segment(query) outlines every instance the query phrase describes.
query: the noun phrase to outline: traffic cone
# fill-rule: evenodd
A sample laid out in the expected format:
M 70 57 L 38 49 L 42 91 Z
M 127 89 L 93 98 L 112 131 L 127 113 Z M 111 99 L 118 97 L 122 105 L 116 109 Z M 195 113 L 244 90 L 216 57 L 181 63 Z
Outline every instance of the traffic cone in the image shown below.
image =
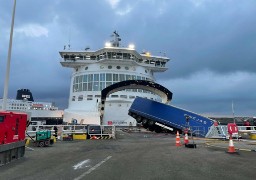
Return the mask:
M 182 145 L 180 141 L 179 131 L 177 131 L 176 138 L 176 146 L 178 147 Z
M 187 132 L 185 132 L 184 141 L 185 146 L 187 144 L 189 144 L 189 141 Z
M 90 138 L 94 140 L 97 139 L 98 139 L 97 136 L 96 137 L 95 135 Z
M 230 135 L 229 140 L 229 147 L 227 152 L 230 153 L 237 153 L 235 150 L 234 143 L 233 145 L 232 135 Z

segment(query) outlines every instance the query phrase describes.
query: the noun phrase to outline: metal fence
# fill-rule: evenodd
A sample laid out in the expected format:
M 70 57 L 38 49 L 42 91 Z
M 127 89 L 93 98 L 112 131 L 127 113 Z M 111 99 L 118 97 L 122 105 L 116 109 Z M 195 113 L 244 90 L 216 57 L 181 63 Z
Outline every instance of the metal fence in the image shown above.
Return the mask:
M 108 136 L 114 139 L 115 139 L 115 130 L 116 132 L 115 126 L 111 125 L 30 125 L 27 129 L 27 136 L 35 137 L 37 131 L 44 130 L 49 130 L 53 133 L 51 134 L 55 134 L 55 128 L 57 131 L 57 135 L 58 139 L 62 140 L 62 138 L 69 135 L 80 134 L 85 134 L 90 137 L 92 135 L 100 137 Z
M 214 126 L 210 127 L 210 128 L 206 137 L 209 138 L 228 138 L 229 134 L 228 136 L 228 130 L 227 125 L 220 125 L 218 126 Z M 255 133 L 256 131 L 256 126 L 237 126 L 238 128 L 238 133 L 233 134 L 233 136 L 237 137 L 238 138 L 240 137 L 242 133 Z

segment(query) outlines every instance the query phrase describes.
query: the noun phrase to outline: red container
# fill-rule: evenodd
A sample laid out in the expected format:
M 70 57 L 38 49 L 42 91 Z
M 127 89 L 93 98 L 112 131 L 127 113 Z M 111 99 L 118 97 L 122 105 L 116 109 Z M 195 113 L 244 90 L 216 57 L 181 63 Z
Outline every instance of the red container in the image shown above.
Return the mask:
M 7 144 L 11 143 L 25 140 L 25 135 L 27 120 L 27 114 L 23 113 L 16 112 L 12 112 L 0 111 L 0 145 L 3 144 Z

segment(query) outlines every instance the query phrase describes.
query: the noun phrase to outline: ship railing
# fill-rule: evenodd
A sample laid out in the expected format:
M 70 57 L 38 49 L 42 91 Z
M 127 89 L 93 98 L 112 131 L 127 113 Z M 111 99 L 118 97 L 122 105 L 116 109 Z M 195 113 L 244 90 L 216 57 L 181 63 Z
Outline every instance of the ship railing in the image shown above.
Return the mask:
M 121 60 L 134 61 L 139 64 L 145 65 L 149 67 L 154 67 L 165 68 L 166 63 L 165 62 L 161 63 L 156 63 L 156 61 L 144 61 L 139 59 L 133 58 L 114 57 L 102 57 L 100 58 L 87 58 L 83 59 L 67 58 L 64 59 L 63 57 L 61 60 L 61 62 L 78 62 L 83 63 L 83 62 L 85 63 L 97 61 L 114 60 Z
M 60 140 L 65 136 L 71 136 L 74 134 L 85 134 L 90 137 L 91 136 L 93 135 L 101 137 L 108 136 L 114 139 L 115 139 L 115 132 L 116 130 L 114 125 L 31 125 L 27 128 L 27 136 L 34 137 L 36 136 L 36 132 L 44 130 L 50 130 L 53 135 L 55 135 L 55 130 L 57 127 L 57 136 Z M 96 129 L 94 130 L 96 131 L 91 130 L 90 131 L 90 126 L 91 126 Z M 96 126 L 98 129 L 95 128 Z

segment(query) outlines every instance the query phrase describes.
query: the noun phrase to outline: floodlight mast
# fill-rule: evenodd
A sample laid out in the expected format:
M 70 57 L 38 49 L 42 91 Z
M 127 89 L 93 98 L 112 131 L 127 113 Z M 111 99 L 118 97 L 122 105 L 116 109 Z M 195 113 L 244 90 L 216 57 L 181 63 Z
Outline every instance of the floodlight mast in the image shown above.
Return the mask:
M 10 72 L 10 65 L 11 57 L 12 45 L 13 29 L 14 25 L 14 21 L 16 5 L 16 0 L 14 0 L 13 10 L 12 17 L 11 28 L 9 44 L 8 54 L 7 63 L 6 72 L 4 88 L 3 103 L 2 110 L 6 110 L 7 99 L 8 95 L 9 78 Z

